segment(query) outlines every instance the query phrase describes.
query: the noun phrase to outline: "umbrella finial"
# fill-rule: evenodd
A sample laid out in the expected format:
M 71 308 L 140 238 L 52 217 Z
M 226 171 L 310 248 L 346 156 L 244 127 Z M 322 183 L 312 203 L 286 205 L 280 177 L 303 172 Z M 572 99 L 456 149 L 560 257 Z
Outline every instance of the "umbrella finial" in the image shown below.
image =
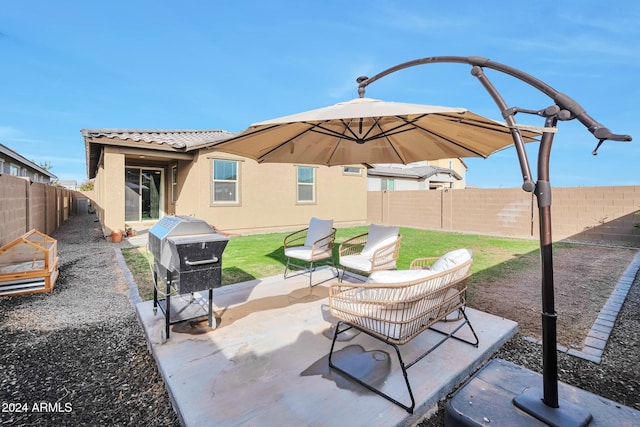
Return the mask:
M 360 98 L 363 98 L 365 94 L 365 86 L 367 86 L 362 83 L 365 82 L 369 79 L 367 76 L 361 76 L 356 79 L 356 80 L 359 85 L 358 89 L 358 93 Z

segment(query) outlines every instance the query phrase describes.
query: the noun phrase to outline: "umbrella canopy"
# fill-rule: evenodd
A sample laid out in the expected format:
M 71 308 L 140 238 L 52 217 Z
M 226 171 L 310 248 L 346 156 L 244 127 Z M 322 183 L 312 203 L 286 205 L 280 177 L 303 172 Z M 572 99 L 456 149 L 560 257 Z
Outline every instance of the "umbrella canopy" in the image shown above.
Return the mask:
M 358 98 L 353 100 L 318 109 L 253 124 L 248 129 L 232 138 L 212 145 L 215 149 L 254 159 L 259 162 L 319 164 L 328 166 L 351 164 L 395 163 L 409 163 L 424 160 L 434 160 L 446 158 L 484 157 L 513 144 L 512 131 L 504 124 L 473 113 L 467 109 L 381 101 L 368 98 Z M 532 141 L 537 134 L 530 131 L 520 131 L 525 141 Z

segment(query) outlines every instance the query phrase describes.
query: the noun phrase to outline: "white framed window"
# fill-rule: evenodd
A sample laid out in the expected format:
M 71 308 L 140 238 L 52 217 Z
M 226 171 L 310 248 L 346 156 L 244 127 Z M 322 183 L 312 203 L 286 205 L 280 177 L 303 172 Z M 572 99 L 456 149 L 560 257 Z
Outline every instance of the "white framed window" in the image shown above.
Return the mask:
M 227 204 L 231 203 L 235 204 L 239 203 L 239 162 L 235 160 L 212 159 L 212 203 L 217 204 Z
M 10 164 L 10 169 L 9 171 L 10 175 L 16 176 L 20 176 L 20 168 L 19 166 L 14 164 Z
M 297 166 L 297 203 L 315 203 L 315 168 L 306 166 Z
M 171 168 L 171 193 L 172 203 L 176 204 L 175 203 L 177 200 L 177 194 L 178 172 L 178 166 L 174 164 Z
M 350 175 L 361 176 L 362 174 L 362 169 L 361 167 L 349 166 L 344 166 L 343 169 L 343 174 L 346 175 Z
M 0 174 L 4 174 L 5 172 L 4 166 L 5 162 L 4 159 L 0 159 Z
M 392 192 L 395 188 L 395 182 L 393 178 L 384 178 L 382 179 L 381 180 L 381 190 L 383 191 L 387 190 Z

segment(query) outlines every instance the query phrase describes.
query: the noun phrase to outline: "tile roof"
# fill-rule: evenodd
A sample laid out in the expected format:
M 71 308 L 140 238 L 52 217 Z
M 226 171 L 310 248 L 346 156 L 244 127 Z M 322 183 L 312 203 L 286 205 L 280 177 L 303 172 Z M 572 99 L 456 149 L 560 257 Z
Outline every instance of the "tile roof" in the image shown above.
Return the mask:
M 168 145 L 176 149 L 188 151 L 210 143 L 215 142 L 232 137 L 236 133 L 220 130 L 153 130 L 131 129 L 82 129 L 81 132 L 85 138 L 100 138 L 102 137 L 114 139 L 129 140 L 137 142 L 143 142 Z

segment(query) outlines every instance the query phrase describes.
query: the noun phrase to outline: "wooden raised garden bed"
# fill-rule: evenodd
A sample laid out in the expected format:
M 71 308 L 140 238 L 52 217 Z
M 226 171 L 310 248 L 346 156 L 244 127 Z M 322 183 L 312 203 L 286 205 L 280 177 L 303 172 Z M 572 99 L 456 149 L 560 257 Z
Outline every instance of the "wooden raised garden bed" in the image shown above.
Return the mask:
M 0 296 L 17 295 L 35 293 L 52 292 L 58 275 L 57 240 L 34 229 L 0 248 Z

